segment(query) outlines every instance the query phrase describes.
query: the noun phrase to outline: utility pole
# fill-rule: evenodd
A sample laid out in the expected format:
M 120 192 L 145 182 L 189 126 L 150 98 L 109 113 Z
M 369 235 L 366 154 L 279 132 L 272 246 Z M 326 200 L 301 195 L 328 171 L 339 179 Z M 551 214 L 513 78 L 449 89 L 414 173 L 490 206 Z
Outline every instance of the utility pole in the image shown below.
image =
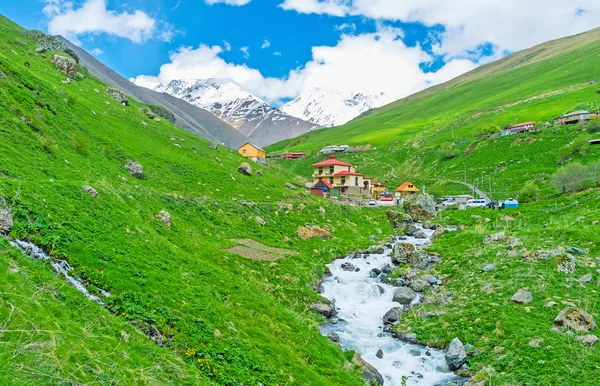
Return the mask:
M 492 194 L 491 179 L 490 175 L 488 173 L 488 179 L 490 199 L 492 199 Z

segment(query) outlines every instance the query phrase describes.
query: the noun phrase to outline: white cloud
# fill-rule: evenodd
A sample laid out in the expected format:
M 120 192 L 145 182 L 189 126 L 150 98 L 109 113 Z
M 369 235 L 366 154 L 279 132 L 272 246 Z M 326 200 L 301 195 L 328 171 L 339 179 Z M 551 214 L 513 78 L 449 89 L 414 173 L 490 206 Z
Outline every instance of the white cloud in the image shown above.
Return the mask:
M 240 51 L 243 52 L 244 56 L 246 59 L 250 57 L 249 48 L 248 46 L 245 46 L 240 48 Z
M 289 72 L 285 77 L 277 78 L 265 77 L 257 70 L 244 65 L 229 63 L 221 58 L 222 47 L 201 45 L 197 48 L 183 47 L 170 56 L 170 62 L 162 66 L 158 76 L 140 76 L 135 79 L 136 84 L 151 88 L 160 83 L 165 83 L 175 79 L 192 79 L 225 78 L 232 79 L 246 89 L 270 103 L 277 104 L 284 98 L 294 98 L 304 91 L 309 91 L 316 87 L 330 87 L 349 92 L 353 90 L 384 92 L 396 98 L 406 96 L 434 84 L 443 82 L 474 68 L 475 64 L 469 60 L 452 60 L 436 73 L 424 73 L 419 65 L 432 60 L 431 56 L 418 47 L 407 47 L 401 39 L 402 31 L 398 29 L 386 28 L 374 33 L 368 33 L 357 35 L 342 35 L 336 46 L 321 46 L 312 48 L 312 60 L 300 67 Z
M 104 53 L 103 50 L 102 50 L 98 48 L 95 48 L 89 51 L 92 55 L 97 56 L 102 55 Z
M 205 0 L 205 3 L 211 5 L 221 3 L 234 6 L 242 6 L 247 4 L 251 2 L 253 0 Z
M 47 4 L 43 11 L 50 19 L 48 25 L 48 33 L 62 35 L 80 45 L 78 38 L 83 35 L 107 34 L 128 39 L 136 43 L 141 43 L 153 37 L 169 42 L 179 31 L 175 31 L 169 24 L 157 21 L 142 11 L 136 10 L 130 13 L 126 11 L 120 13 L 107 9 L 106 0 L 85 0 L 79 8 L 74 8 L 73 3 L 69 1 L 55 0 L 46 0 Z
M 270 47 L 271 45 L 271 44 L 268 39 L 265 38 L 261 46 L 261 49 L 266 49 Z
M 484 0 L 454 0 L 443 2 L 436 0 L 285 0 L 279 6 L 286 10 L 292 10 L 302 13 L 328 14 L 334 16 L 356 15 L 379 20 L 398 20 L 408 22 L 419 22 L 429 26 L 441 24 L 447 29 L 442 35 L 438 52 L 453 55 L 459 55 L 467 50 L 472 50 L 481 44 L 489 42 L 503 50 L 516 51 L 553 39 L 585 31 L 600 25 L 600 2 L 585 0 Z
M 225 51 L 231 51 L 232 48 L 231 45 L 228 41 L 223 41 Z
M 282 56 L 282 53 L 280 52 L 274 52 L 273 55 L 276 56 Z

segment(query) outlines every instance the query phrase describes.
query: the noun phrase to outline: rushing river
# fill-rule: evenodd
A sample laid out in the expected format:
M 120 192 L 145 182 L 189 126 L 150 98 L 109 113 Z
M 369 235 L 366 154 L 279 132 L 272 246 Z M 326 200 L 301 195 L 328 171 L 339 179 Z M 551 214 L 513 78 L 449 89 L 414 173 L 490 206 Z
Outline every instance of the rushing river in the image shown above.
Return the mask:
M 386 265 L 391 265 L 390 249 L 386 248 L 385 253 L 366 255 L 366 258 L 355 258 L 351 255 L 343 259 L 336 260 L 329 265 L 332 275 L 323 282 L 322 295 L 335 303 L 338 315 L 333 323 L 328 323 L 322 326 L 322 333 L 336 332 L 339 336 L 339 342 L 343 350 L 353 350 L 359 353 L 363 359 L 375 367 L 383 377 L 385 386 L 403 386 L 402 378 L 405 377 L 406 385 L 432 386 L 462 383 L 458 377 L 448 369 L 443 351 L 404 342 L 383 331 L 382 317 L 391 309 L 400 305 L 392 300 L 396 287 L 382 283 L 379 277 L 373 278 L 369 275 L 374 267 L 380 269 Z M 417 239 L 410 237 L 400 242 L 410 243 L 416 246 L 427 245 L 433 231 L 424 230 L 428 239 Z M 361 269 L 357 272 L 344 271 L 341 265 L 348 262 Z M 376 354 L 381 348 L 384 357 L 378 358 Z M 418 298 L 413 303 L 418 302 Z

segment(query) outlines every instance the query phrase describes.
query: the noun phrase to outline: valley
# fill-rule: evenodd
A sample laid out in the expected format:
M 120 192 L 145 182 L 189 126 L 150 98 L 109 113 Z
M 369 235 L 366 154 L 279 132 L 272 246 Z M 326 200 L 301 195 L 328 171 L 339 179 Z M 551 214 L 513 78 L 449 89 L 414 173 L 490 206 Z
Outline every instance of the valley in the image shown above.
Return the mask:
M 150 90 L 132 83 L 66 39 L 24 29 L 0 14 L 0 359 L 0 385 L 351 385 L 394 386 L 594 385 L 600 356 L 597 325 L 600 297 L 600 130 L 597 101 L 600 96 L 600 29 L 553 41 L 499 59 L 449 81 L 383 106 L 389 95 L 368 91 L 343 92 L 323 86 L 276 109 L 228 78 L 174 80 Z M 501 202 L 514 197 L 519 206 L 496 209 L 444 205 L 449 197 L 472 195 Z M 373 191 L 376 181 L 390 188 L 388 203 Z M 335 145 L 334 155 L 320 150 Z

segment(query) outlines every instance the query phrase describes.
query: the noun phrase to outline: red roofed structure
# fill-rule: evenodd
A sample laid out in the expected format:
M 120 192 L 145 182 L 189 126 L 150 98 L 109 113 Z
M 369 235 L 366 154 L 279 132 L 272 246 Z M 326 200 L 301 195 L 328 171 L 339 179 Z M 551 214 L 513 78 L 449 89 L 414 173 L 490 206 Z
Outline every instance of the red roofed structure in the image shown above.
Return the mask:
M 535 126 L 536 122 L 530 121 L 528 122 L 518 123 L 518 124 L 506 126 L 502 133 L 503 136 L 508 135 L 521 133 L 533 131 Z
M 333 156 L 330 156 L 328 160 L 313 164 L 310 166 L 314 167 L 335 166 L 352 167 L 352 165 L 338 160 Z
M 315 194 L 327 196 L 327 190 L 330 197 L 339 197 L 342 195 L 354 197 L 366 195 L 370 195 L 372 192 L 371 178 L 356 172 L 356 170 L 351 164 L 338 160 L 334 156 L 330 156 L 327 160 L 317 163 L 311 165 L 314 169 L 313 177 L 314 181 L 313 187 L 311 191 Z

